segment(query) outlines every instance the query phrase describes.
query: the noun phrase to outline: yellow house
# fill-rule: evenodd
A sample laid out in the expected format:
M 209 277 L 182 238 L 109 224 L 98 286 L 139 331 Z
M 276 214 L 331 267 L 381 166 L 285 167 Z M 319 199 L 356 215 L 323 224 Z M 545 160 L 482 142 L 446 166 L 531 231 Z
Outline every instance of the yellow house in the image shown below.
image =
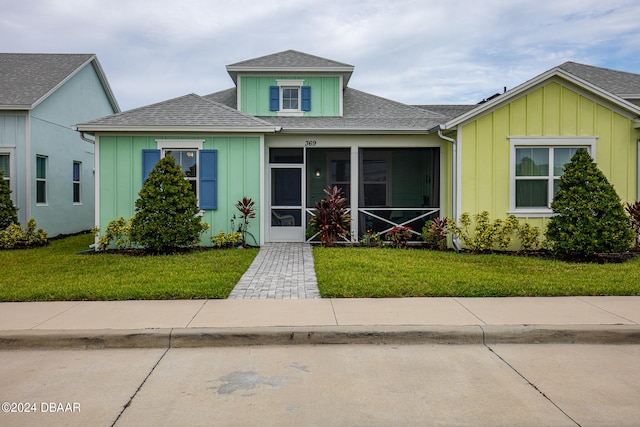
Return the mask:
M 579 147 L 586 148 L 617 191 L 623 202 L 631 202 L 640 199 L 639 167 L 640 163 L 640 75 L 569 62 L 567 62 L 483 103 L 432 130 L 451 142 L 454 149 L 452 210 L 456 219 L 464 212 L 474 214 L 487 210 L 493 218 L 503 218 L 510 214 L 542 228 L 552 213 L 550 205 L 564 168 Z

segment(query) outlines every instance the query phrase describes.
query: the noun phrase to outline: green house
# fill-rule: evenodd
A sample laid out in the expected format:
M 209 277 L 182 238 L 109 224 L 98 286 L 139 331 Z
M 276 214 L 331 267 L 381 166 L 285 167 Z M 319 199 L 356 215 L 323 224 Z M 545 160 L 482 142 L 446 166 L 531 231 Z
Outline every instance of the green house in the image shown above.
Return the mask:
M 497 218 L 513 213 L 537 224 L 548 218 L 554 183 L 574 149 L 588 146 L 625 201 L 638 198 L 638 126 L 640 90 L 639 75 L 567 63 L 486 102 L 475 105 L 406 105 L 349 87 L 354 66 L 291 50 L 232 64 L 226 68 L 235 86 L 206 96 L 192 94 L 80 124 L 77 129 L 96 138 L 96 224 L 103 230 L 110 221 L 134 215 L 134 204 L 148 171 L 161 156 L 171 155 L 181 165 L 197 196 L 204 220 L 211 225 L 210 235 L 230 231 L 230 220 L 239 214 L 234 204 L 245 196 L 254 199 L 259 214 L 250 226 L 254 244 L 318 240 L 306 230 L 308 221 L 327 186 L 338 186 L 345 192 L 352 217 L 351 234 L 354 241 L 368 231 L 385 232 L 395 225 L 411 226 L 416 239 L 426 219 L 487 211 Z M 606 86 L 610 79 L 622 86 Z

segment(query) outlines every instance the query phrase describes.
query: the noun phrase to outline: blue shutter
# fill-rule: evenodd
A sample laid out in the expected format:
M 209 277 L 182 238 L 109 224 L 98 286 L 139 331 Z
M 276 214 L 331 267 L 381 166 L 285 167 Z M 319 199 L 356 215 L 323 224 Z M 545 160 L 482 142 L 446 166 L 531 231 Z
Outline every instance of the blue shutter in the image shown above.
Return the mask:
M 279 98 L 280 88 L 277 86 L 270 86 L 270 111 L 278 111 L 279 109 Z
M 199 201 L 200 209 L 205 210 L 213 210 L 217 209 L 218 190 L 217 185 L 217 150 L 200 150 L 199 181 Z
M 159 162 L 160 158 L 160 150 L 154 149 L 143 149 L 142 152 L 142 169 L 143 177 L 142 175 L 143 183 L 147 179 L 149 174 L 155 165 Z
M 310 111 L 311 109 L 311 87 L 309 86 L 302 86 L 301 89 L 301 110 L 304 111 Z

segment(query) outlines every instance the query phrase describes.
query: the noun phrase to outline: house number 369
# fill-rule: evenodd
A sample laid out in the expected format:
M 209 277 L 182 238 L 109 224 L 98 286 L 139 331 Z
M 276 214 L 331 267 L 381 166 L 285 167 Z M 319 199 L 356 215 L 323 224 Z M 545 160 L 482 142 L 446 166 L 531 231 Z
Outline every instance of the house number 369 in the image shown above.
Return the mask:
M 317 145 L 317 141 L 315 140 L 306 140 L 305 142 L 305 146 L 308 147 L 313 147 Z

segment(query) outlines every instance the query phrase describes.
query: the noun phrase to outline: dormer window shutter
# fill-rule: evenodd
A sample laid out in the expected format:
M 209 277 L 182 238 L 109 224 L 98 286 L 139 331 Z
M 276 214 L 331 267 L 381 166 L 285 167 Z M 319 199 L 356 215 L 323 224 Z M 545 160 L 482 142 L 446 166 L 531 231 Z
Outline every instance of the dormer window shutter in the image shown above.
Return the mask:
M 301 110 L 304 111 L 310 111 L 311 109 L 311 87 L 309 86 L 302 86 L 301 89 Z
M 280 88 L 277 86 L 270 86 L 270 111 L 279 111 L 280 108 L 279 101 Z

